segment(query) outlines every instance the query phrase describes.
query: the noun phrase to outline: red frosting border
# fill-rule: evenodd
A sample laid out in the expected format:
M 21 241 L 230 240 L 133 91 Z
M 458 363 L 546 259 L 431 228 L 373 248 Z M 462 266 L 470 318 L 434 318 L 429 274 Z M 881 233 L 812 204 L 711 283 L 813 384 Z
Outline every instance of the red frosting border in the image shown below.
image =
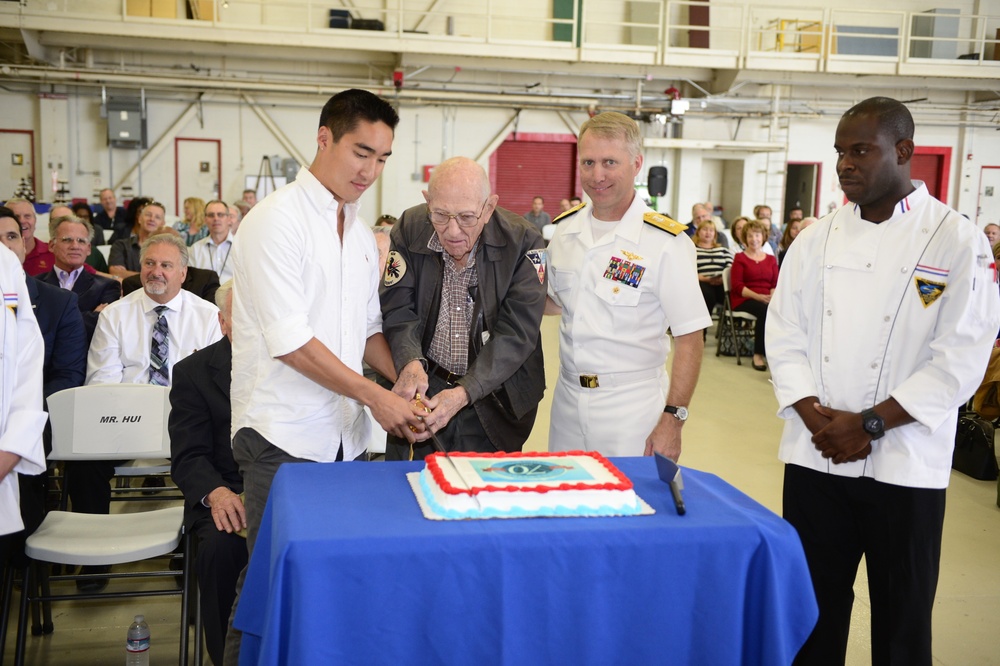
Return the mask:
M 433 453 L 426 458 L 426 468 L 443 492 L 452 495 L 476 495 L 482 492 L 529 492 L 544 493 L 552 491 L 591 490 L 631 490 L 633 486 L 632 482 L 602 454 L 592 451 L 567 451 L 565 452 L 517 452 L 479 453 L 461 452 L 449 453 L 450 457 L 468 457 L 505 459 L 518 458 L 542 458 L 580 456 L 590 457 L 603 466 L 618 482 L 597 484 L 582 482 L 561 484 L 557 486 L 547 486 L 543 487 L 522 485 L 518 486 L 511 485 L 501 486 L 487 485 L 481 488 L 464 489 L 456 487 L 448 482 L 438 461 L 445 456 L 440 453 Z

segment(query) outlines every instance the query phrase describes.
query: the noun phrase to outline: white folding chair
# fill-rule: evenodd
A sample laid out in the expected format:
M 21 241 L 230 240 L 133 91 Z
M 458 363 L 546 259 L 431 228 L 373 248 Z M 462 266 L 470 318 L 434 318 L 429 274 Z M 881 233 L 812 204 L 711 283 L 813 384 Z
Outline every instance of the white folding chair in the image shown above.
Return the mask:
M 728 338 L 731 343 L 738 365 L 742 365 L 741 360 L 741 346 L 748 343 L 752 344 L 757 317 L 749 313 L 733 310 L 730 297 L 731 283 L 731 267 L 727 266 L 723 271 L 722 276 L 724 291 L 724 304 L 723 315 L 719 322 L 718 339 L 716 357 L 721 356 L 724 339 Z
M 155 510 L 105 515 L 52 511 L 46 516 L 38 530 L 27 538 L 25 546 L 27 561 L 22 572 L 23 581 L 15 658 L 15 664 L 23 664 L 29 606 L 31 602 L 42 602 L 46 620 L 38 633 L 51 633 L 51 613 L 46 602 L 63 599 L 129 598 L 139 596 L 181 595 L 181 663 L 186 665 L 188 656 L 189 548 L 185 548 L 182 588 L 78 594 L 51 594 L 43 563 L 71 565 L 114 565 L 167 555 L 176 549 L 183 535 L 183 505 Z M 47 398 L 53 428 L 51 460 L 112 460 L 124 458 L 169 456 L 170 449 L 167 431 L 168 388 L 149 385 L 120 384 L 88 386 L 61 391 Z M 172 580 L 179 572 L 167 570 L 118 574 L 97 574 L 105 578 L 168 577 Z M 81 576 L 58 576 L 51 580 L 75 580 Z

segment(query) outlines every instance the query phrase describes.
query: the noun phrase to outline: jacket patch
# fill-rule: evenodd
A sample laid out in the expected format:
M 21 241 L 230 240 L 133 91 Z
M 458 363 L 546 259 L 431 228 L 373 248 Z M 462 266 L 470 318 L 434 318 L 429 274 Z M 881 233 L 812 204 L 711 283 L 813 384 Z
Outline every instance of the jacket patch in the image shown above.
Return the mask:
M 391 286 L 399 282 L 405 274 L 407 267 L 403 258 L 397 251 L 393 250 L 388 253 L 385 269 L 383 283 L 386 287 Z
M 545 274 L 545 267 L 547 255 L 547 251 L 544 249 L 534 249 L 526 251 L 526 258 L 531 262 L 537 274 L 540 283 L 544 284 Z
M 618 257 L 612 256 L 606 269 L 603 276 L 606 279 L 626 284 L 634 288 L 638 288 L 645 271 L 645 267 Z
M 15 293 L 3 293 L 4 305 L 16 316 L 17 312 L 18 300 L 18 295 L 15 291 Z
M 946 287 L 946 283 L 931 280 L 917 276 L 914 278 L 916 287 L 920 298 L 925 308 L 929 307 L 933 303 L 941 296 Z

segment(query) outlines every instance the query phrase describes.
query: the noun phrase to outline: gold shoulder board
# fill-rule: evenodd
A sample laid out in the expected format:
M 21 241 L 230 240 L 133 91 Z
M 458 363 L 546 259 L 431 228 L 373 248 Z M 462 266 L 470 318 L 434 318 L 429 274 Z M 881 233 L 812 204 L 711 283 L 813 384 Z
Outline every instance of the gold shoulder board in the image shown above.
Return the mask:
M 644 213 L 643 219 L 644 223 L 648 224 L 664 231 L 672 235 L 676 236 L 682 233 L 686 230 L 688 225 L 677 221 L 667 216 L 651 211 Z
M 574 214 L 580 210 L 585 207 L 586 203 L 580 203 L 555 217 L 552 222 L 555 223 L 565 218 Z

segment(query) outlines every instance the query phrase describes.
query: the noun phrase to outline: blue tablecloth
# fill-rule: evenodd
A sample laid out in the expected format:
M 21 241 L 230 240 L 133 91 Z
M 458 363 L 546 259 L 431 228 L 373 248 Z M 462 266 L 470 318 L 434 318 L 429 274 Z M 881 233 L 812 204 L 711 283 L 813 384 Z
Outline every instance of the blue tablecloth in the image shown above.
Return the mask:
M 240 664 L 712 664 L 789 664 L 813 627 L 818 612 L 798 534 L 785 521 L 717 477 L 685 468 L 687 516 L 677 516 L 667 486 L 657 478 L 653 458 L 623 458 L 613 460 L 634 482 L 638 494 L 656 510 L 655 516 L 430 522 L 423 518 L 404 474 L 422 468 L 422 463 L 287 464 L 276 475 L 235 621 L 244 632 Z

